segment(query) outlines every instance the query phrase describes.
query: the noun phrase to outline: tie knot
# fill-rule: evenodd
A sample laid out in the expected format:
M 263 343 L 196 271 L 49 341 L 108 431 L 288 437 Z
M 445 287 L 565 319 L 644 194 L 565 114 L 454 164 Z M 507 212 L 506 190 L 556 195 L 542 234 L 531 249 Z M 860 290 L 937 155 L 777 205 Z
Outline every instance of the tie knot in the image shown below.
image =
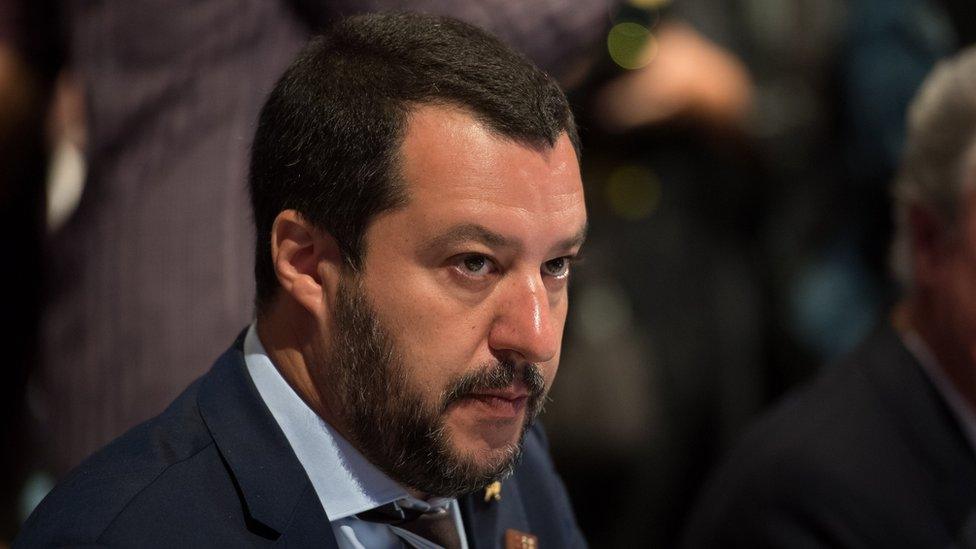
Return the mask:
M 374 522 L 387 524 L 391 526 L 405 530 L 447 549 L 459 549 L 461 545 L 459 533 L 452 514 L 447 506 L 429 506 L 425 509 L 401 500 L 383 505 L 356 515 L 358 519 Z
M 357 514 L 356 517 L 362 520 L 379 523 L 398 525 L 404 522 L 416 520 L 425 515 L 435 516 L 450 516 L 448 506 L 450 502 L 446 500 L 437 504 L 431 504 L 410 498 L 394 501 Z

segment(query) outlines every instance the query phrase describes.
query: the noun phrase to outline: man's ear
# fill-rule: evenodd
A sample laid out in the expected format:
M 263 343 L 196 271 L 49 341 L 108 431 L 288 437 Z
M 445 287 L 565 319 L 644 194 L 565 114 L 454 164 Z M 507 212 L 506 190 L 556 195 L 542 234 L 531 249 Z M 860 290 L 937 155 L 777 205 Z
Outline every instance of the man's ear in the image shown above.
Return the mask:
M 271 254 L 276 275 L 283 292 L 287 294 L 317 319 L 325 319 L 327 312 L 333 308 L 343 265 L 342 255 L 338 243 L 332 235 L 315 227 L 294 210 L 283 210 L 275 219 L 271 233 Z
M 927 286 L 938 283 L 939 275 L 947 254 L 947 247 L 949 243 L 949 235 L 944 222 L 934 213 L 929 209 L 920 205 L 911 205 L 908 212 L 908 221 L 911 238 L 912 276 L 916 286 Z

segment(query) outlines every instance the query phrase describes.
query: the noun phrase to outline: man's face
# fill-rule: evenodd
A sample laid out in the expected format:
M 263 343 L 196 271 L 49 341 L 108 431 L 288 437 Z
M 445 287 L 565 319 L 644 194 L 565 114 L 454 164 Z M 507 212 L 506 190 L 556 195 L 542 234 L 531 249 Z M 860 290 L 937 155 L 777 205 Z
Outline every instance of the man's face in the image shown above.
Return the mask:
M 361 273 L 342 282 L 336 307 L 335 337 L 329 362 L 337 369 L 336 389 L 353 443 L 372 461 L 409 488 L 444 496 L 479 488 L 508 471 L 518 454 L 523 433 L 537 411 L 556 373 L 567 306 L 568 270 L 582 243 L 587 220 L 576 154 L 566 134 L 552 148 L 536 149 L 492 135 L 468 114 L 454 108 L 425 106 L 412 113 L 400 154 L 401 173 L 408 197 L 406 205 L 377 216 L 366 233 L 365 259 Z
M 943 238 L 931 270 L 931 275 L 924 280 L 932 300 L 933 325 L 929 331 L 931 336 L 938 339 L 933 344 L 943 365 L 961 371 L 976 369 L 976 189 L 964 193 L 955 227 Z

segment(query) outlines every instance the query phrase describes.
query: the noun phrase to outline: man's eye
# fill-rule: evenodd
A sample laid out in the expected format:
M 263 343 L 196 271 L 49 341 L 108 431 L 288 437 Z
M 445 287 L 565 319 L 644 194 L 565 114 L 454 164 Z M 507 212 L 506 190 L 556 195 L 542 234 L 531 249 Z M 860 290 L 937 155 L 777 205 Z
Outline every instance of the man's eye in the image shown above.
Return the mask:
M 568 274 L 571 261 L 569 257 L 560 257 L 545 262 L 543 270 L 546 275 L 554 277 L 563 277 Z
M 465 274 L 470 275 L 479 276 L 488 274 L 492 268 L 491 260 L 482 255 L 468 255 L 463 258 L 461 262 L 461 266 Z

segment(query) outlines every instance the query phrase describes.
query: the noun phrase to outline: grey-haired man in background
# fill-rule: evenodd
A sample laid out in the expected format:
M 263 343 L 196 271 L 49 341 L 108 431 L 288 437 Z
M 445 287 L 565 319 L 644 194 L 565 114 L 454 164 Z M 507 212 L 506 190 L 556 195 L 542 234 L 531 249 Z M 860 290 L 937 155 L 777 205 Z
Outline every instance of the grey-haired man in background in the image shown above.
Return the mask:
M 976 49 L 970 48 L 941 63 L 928 77 L 909 109 L 907 141 L 894 189 L 898 226 L 892 264 L 904 287 L 904 296 L 887 321 L 849 357 L 821 373 L 809 386 L 790 397 L 747 434 L 709 486 L 687 530 L 686 547 L 976 547 Z

